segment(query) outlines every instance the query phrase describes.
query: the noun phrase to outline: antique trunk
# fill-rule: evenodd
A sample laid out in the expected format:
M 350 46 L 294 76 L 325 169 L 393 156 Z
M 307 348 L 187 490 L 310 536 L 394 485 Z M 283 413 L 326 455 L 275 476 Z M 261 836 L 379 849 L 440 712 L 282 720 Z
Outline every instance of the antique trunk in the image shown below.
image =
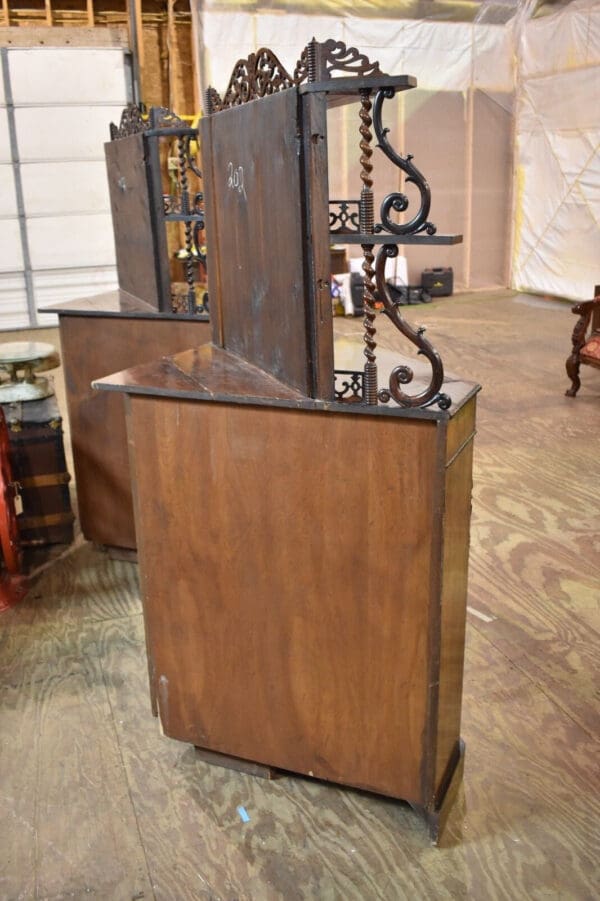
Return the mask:
M 18 520 L 21 542 L 26 545 L 69 543 L 73 540 L 74 515 L 72 511 L 69 489 L 70 476 L 67 470 L 64 450 L 62 420 L 55 397 L 50 397 L 42 400 L 2 405 L 9 429 L 13 478 L 19 484 L 22 509 L 18 516 Z

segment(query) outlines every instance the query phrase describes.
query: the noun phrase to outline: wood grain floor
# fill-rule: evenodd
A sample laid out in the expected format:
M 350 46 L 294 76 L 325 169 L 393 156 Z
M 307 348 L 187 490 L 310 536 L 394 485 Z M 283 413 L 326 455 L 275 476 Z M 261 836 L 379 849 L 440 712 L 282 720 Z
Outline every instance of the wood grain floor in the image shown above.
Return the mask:
M 594 899 L 600 896 L 599 847 L 599 785 L 600 423 L 600 373 L 584 366 L 579 398 L 566 399 L 564 365 L 573 321 L 568 305 L 498 293 L 460 297 L 410 309 L 411 320 L 424 324 L 450 370 L 481 383 L 476 454 L 463 729 L 467 750 L 464 782 L 441 849 L 430 847 L 423 823 L 403 804 L 293 776 L 270 782 L 201 763 L 192 748 L 162 737 L 148 706 L 143 628 L 136 565 L 114 561 L 86 544 L 42 574 L 27 601 L 0 617 L 0 898 L 5 899 L 257 899 L 540 899 Z M 383 349 L 405 348 L 390 324 L 380 316 L 378 338 Z M 352 340 L 361 328 L 357 320 L 336 320 L 337 333 Z

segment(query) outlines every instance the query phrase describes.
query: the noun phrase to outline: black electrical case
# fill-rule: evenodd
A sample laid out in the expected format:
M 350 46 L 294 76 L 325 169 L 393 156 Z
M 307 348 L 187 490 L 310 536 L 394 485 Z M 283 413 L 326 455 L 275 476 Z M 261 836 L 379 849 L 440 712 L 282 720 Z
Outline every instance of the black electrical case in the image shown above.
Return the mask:
M 421 286 L 433 297 L 444 296 L 450 296 L 453 292 L 453 271 L 452 267 L 439 267 L 437 268 L 427 269 L 422 272 Z

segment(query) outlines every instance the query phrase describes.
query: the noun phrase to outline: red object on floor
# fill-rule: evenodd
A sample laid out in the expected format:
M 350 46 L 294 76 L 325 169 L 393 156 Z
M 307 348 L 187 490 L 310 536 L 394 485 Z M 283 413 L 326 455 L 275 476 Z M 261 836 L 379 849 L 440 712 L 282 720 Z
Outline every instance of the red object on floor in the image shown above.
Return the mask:
M 24 598 L 29 589 L 29 584 L 26 576 L 19 574 L 10 574 L 6 571 L 3 571 L 0 580 L 0 613 L 1 613 L 11 608 Z
M 13 481 L 11 468 L 9 435 L 3 412 L 0 409 L 0 543 L 5 569 L 0 572 L 0 612 L 7 609 L 20 601 L 27 592 L 27 579 L 21 572 L 22 558 L 15 502 L 18 487 Z

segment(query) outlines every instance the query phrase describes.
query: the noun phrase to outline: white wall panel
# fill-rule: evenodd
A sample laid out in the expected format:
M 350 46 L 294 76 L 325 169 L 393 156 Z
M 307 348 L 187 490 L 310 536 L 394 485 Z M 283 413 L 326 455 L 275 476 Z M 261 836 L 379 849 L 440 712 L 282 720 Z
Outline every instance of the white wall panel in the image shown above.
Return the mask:
M 33 273 L 33 281 L 36 305 L 39 308 L 81 297 L 99 294 L 116 289 L 118 285 L 116 266 L 96 267 L 38 271 Z M 50 325 L 50 314 L 44 314 L 40 311 L 40 325 Z
M 97 162 L 75 162 L 29 163 L 23 165 L 21 169 L 25 209 L 27 216 L 48 216 L 66 213 L 70 214 L 80 212 L 109 212 L 110 204 L 105 162 Z
M 0 217 L 16 217 L 18 214 L 14 181 L 13 169 L 11 165 L 5 164 L 0 164 Z
M 26 49 L 16 48 L 9 53 L 9 68 L 12 87 L 13 100 L 16 106 L 28 104 L 55 104 L 59 99 L 61 104 L 76 104 L 80 106 L 102 102 L 123 105 L 125 80 L 123 51 L 119 49 L 97 48 L 46 48 L 35 47 Z
M 23 269 L 23 260 L 19 222 L 15 219 L 0 219 L 0 272 L 11 272 L 16 273 Z
M 0 329 L 28 328 L 29 321 L 24 274 L 0 274 Z
M 8 49 L 8 66 L 18 153 L 12 158 L 5 96 L 0 97 L 0 329 L 32 325 L 29 317 L 37 306 L 113 289 L 117 284 L 114 243 L 103 146 L 110 138 L 109 123 L 119 121 L 128 97 L 128 73 L 122 48 L 33 47 Z M 15 180 L 21 180 L 30 271 L 25 273 L 23 238 L 17 217 Z M 52 324 L 48 316 L 41 324 Z
M 7 163 L 11 161 L 11 154 L 9 134 L 8 121 L 6 108 L 0 106 L 0 163 Z
M 57 107 L 52 108 L 48 107 L 34 108 L 16 108 L 15 113 L 19 145 L 19 154 L 22 162 L 80 159 L 89 159 L 102 160 L 104 156 L 103 146 L 109 139 L 109 123 L 120 121 L 122 106 L 70 107 Z
M 28 220 L 32 270 L 80 267 L 94 267 L 115 265 L 115 251 L 110 212 L 106 214 L 35 218 Z

